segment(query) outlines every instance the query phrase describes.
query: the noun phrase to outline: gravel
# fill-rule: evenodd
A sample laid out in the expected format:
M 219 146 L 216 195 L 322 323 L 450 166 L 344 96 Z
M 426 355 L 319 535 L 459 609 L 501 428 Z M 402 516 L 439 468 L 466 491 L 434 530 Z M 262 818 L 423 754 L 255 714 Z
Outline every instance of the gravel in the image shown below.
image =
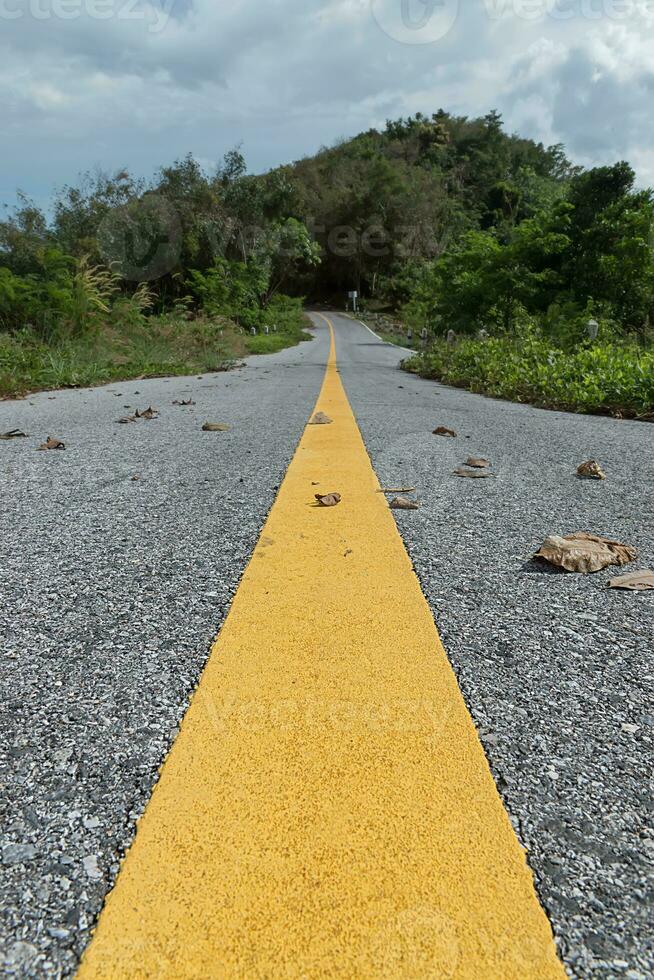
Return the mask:
M 654 976 L 654 946 L 652 931 L 654 834 L 652 797 L 654 594 L 608 591 L 607 580 L 620 572 L 614 568 L 589 577 L 557 571 L 529 560 L 548 535 L 586 530 L 638 547 L 640 559 L 627 570 L 654 566 L 654 425 L 556 413 L 484 398 L 419 379 L 397 369 L 402 353 L 337 317 L 341 374 L 380 481 L 387 486 L 416 486 L 423 507 L 415 513 L 394 512 L 517 833 L 527 849 L 541 899 L 550 916 L 560 950 L 571 976 L 587 978 L 644 978 Z M 458 480 L 451 472 L 471 454 L 490 458 L 495 480 Z M 578 464 L 594 457 L 608 473 L 606 482 L 581 481 L 575 476 Z M 454 428 L 460 437 L 448 440 L 431 434 L 437 424 Z
M 324 331 L 321 338 L 273 356 L 250 358 L 246 369 L 196 378 L 123 382 L 99 389 L 43 393 L 21 401 L 0 402 L 0 432 L 20 426 L 30 437 L 0 444 L 0 654 L 0 796 L 3 800 L 0 893 L 0 972 L 19 977 L 56 977 L 72 974 L 168 750 L 276 492 L 319 391 L 328 347 Z M 116 419 L 152 404 L 161 417 L 118 426 Z M 66 451 L 35 452 L 50 434 L 66 442 Z M 229 432 L 201 432 L 204 421 L 229 423 Z M 192 397 L 196 406 L 174 407 L 171 402 Z

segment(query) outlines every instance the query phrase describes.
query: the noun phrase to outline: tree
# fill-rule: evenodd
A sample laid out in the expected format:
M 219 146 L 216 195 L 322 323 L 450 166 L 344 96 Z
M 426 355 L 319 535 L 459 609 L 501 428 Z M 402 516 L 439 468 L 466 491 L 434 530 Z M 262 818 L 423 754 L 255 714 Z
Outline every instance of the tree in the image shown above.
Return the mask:
M 609 167 L 595 168 L 578 175 L 572 180 L 568 199 L 572 207 L 570 230 L 570 244 L 566 257 L 566 270 L 568 287 L 572 296 L 583 305 L 591 298 L 611 303 L 618 319 L 628 328 L 639 329 L 652 312 L 654 290 L 651 239 L 654 222 L 654 208 L 651 191 L 634 191 L 635 173 L 627 163 L 621 162 Z

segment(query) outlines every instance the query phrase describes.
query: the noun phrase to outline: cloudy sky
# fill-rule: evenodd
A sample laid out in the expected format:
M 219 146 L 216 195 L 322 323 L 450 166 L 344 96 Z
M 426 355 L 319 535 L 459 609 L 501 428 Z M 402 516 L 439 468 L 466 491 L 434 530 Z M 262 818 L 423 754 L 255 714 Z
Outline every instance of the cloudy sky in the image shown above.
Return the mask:
M 564 142 L 574 160 L 588 165 L 627 158 L 636 166 L 641 184 L 654 184 L 654 145 L 651 108 L 654 103 L 654 0 L 161 0 L 0 0 L 0 204 L 13 202 L 17 186 L 44 204 L 53 188 L 96 166 L 150 174 L 156 167 L 190 151 L 210 169 L 230 147 L 241 142 L 251 170 L 257 171 L 303 156 L 339 138 L 419 110 L 430 113 L 441 106 L 457 114 L 480 115 L 495 107 L 503 113 L 507 128 L 546 142 Z

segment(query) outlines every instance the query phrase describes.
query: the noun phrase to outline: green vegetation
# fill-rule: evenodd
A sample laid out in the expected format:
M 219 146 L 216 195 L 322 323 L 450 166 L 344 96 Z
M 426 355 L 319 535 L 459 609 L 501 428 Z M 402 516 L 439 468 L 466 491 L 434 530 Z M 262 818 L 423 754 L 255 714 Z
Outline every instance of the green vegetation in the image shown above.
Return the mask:
M 319 248 L 304 225 L 293 217 L 276 216 L 270 203 L 278 186 L 272 177 L 267 190 L 258 179 L 247 177 L 241 155 L 231 153 L 218 173 L 209 179 L 190 157 L 160 172 L 148 187 L 131 179 L 127 173 L 82 178 L 81 186 L 64 188 L 56 198 L 52 223 L 30 202 L 20 197 L 19 206 L 0 225 L 0 397 L 42 388 L 101 383 L 115 379 L 225 369 L 246 353 L 269 353 L 307 338 L 302 299 L 284 295 L 280 289 L 302 270 L 320 262 Z
M 409 358 L 404 365 L 409 371 L 476 392 L 548 408 L 588 413 L 609 413 L 619 417 L 654 419 L 654 349 L 647 350 L 635 343 L 602 341 L 592 344 L 582 341 L 572 350 L 561 350 L 536 330 L 526 330 L 519 336 L 482 339 L 466 338 L 452 345 L 441 339 L 435 341 L 428 352 Z
M 103 384 L 114 380 L 211 372 L 229 369 L 247 354 L 270 353 L 311 338 L 304 330 L 305 319 L 299 308 L 294 314 L 289 315 L 275 334 L 251 336 L 227 319 L 196 317 L 189 319 L 177 312 L 149 318 L 142 325 L 118 323 L 92 334 L 47 343 L 31 330 L 25 330 L 12 334 L 0 333 L 0 397 L 23 395 L 30 391 Z
M 323 230 L 324 263 L 312 271 L 308 293 L 342 296 L 347 288 L 358 288 L 368 310 L 392 310 L 417 338 L 426 329 L 429 348 L 408 363 L 411 370 L 487 393 L 582 411 L 607 411 L 632 415 L 653 414 L 652 367 L 654 300 L 654 205 L 651 191 L 636 189 L 634 172 L 626 162 L 585 171 L 570 165 L 561 146 L 545 147 L 504 133 L 497 113 L 475 120 L 459 119 L 441 111 L 428 118 L 420 115 L 388 124 L 384 133 L 372 131 L 296 165 L 291 175 L 297 184 L 298 215 Z M 592 342 L 590 321 L 599 323 L 599 336 Z M 350 229 L 335 237 L 334 226 L 347 223 Z
M 625 162 L 585 171 L 570 164 L 561 145 L 547 147 L 505 132 L 497 112 L 475 120 L 440 112 L 398 120 L 261 176 L 249 175 L 239 150 L 229 152 L 215 174 L 206 174 L 191 156 L 162 169 L 147 183 L 126 173 L 88 176 L 55 196 L 51 222 L 24 197 L 0 225 L 0 355 L 2 392 L 15 391 L 73 377 L 102 379 L 126 374 L 200 369 L 202 364 L 221 366 L 248 350 L 266 352 L 301 338 L 301 297 L 343 304 L 347 290 L 357 288 L 365 306 L 413 330 L 415 340 L 427 330 L 428 348 L 411 362 L 411 370 L 497 394 L 584 410 L 646 414 L 653 410 L 650 381 L 654 307 L 653 192 L 636 189 L 634 171 Z M 589 340 L 590 320 L 601 325 L 597 340 Z

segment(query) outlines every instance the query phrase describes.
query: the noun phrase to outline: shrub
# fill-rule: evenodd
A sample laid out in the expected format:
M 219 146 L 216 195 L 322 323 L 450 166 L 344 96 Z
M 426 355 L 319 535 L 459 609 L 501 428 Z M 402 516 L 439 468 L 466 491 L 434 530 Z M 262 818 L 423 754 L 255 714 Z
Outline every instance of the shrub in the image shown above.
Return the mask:
M 410 371 L 477 392 L 521 402 L 530 402 L 542 407 L 584 412 L 620 414 L 635 417 L 654 412 L 654 350 L 646 350 L 634 342 L 616 343 L 606 339 L 578 344 L 574 350 L 563 350 L 540 332 L 528 326 L 518 338 L 464 339 L 454 345 L 438 340 L 428 352 L 411 358 L 403 365 Z

